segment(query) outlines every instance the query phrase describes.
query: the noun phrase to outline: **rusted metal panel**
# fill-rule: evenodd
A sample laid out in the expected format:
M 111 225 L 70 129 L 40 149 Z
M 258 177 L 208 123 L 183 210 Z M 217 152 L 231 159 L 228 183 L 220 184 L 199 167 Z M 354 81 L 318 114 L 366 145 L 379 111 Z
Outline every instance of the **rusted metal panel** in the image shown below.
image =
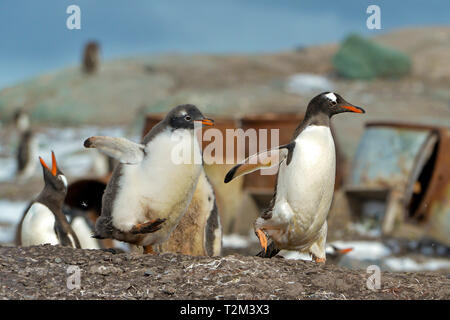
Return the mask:
M 372 190 L 380 190 L 384 189 L 395 196 L 386 197 L 386 207 L 396 210 L 386 210 L 382 228 L 386 233 L 395 232 L 396 223 L 413 226 L 422 229 L 424 234 L 450 246 L 450 128 L 422 125 L 398 123 L 369 123 L 359 145 L 353 163 L 352 172 L 347 181 L 346 186 L 348 197 L 368 202 L 371 198 L 361 196 Z
M 434 238 L 443 243 L 450 246 L 450 183 L 446 183 L 448 184 L 438 193 L 434 199 L 430 202 L 429 209 L 425 211 L 428 215 L 427 219 L 429 222 L 429 227 L 428 231 Z
M 413 214 L 414 217 L 421 218 L 425 221 L 429 220 L 430 216 L 439 215 L 445 212 L 449 213 L 450 209 L 450 132 L 450 128 L 439 128 L 434 131 L 438 133 L 439 137 L 434 163 L 432 168 L 431 178 L 422 200 Z M 435 209 L 435 214 L 432 214 L 435 203 L 440 203 L 439 208 L 441 209 Z M 447 230 L 447 237 L 450 237 L 450 227 Z M 447 214 L 447 218 L 449 220 L 450 214 Z
M 352 171 L 349 182 L 350 187 L 368 188 L 387 187 L 394 187 L 398 188 L 400 183 L 402 187 L 406 187 L 409 177 L 414 167 L 415 159 L 420 152 L 422 147 L 431 134 L 430 130 L 411 130 L 402 128 L 390 127 L 375 127 L 369 126 L 365 131 L 359 145 L 353 162 Z

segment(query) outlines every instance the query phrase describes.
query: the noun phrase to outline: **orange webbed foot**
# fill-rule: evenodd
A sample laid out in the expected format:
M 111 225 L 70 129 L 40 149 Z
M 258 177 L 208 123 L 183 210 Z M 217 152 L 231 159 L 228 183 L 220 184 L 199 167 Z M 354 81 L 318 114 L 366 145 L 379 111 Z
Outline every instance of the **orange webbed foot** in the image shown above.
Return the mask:
M 162 228 L 161 224 L 167 219 L 157 219 L 151 221 L 133 226 L 131 230 L 129 231 L 133 234 L 142 234 L 155 232 Z
M 157 253 L 153 250 L 153 246 L 151 245 L 146 245 L 148 246 L 144 246 L 144 250 L 143 253 L 146 254 L 150 254 L 154 255 Z

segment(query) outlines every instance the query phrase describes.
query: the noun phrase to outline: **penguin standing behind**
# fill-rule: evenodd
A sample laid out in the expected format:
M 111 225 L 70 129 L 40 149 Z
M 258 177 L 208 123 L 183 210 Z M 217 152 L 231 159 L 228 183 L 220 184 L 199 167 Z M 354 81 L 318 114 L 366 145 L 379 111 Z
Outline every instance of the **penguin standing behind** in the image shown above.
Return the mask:
M 279 166 L 275 192 L 270 205 L 255 222 L 254 226 L 255 232 L 264 250 L 263 255 L 267 257 L 275 255 L 280 249 L 295 250 L 309 253 L 316 262 L 325 262 L 326 258 L 325 248 L 327 232 L 327 224 L 326 220 L 333 196 L 336 168 L 335 144 L 330 129 L 330 119 L 333 115 L 345 112 L 366 113 L 363 109 L 350 104 L 339 95 L 331 92 L 324 92 L 313 98 L 308 105 L 303 122 L 298 126 L 290 143 L 249 157 L 244 162 L 233 167 L 227 174 L 225 178 L 226 183 L 239 176 L 264 168 Z M 273 241 L 269 252 L 267 234 Z
M 168 240 L 157 247 L 157 252 L 171 252 L 197 256 L 219 256 L 221 252 L 222 242 L 222 229 L 214 192 L 213 188 L 204 171 L 202 170 L 192 199 L 186 212 L 170 236 Z
M 101 216 L 96 223 L 94 236 L 101 239 L 110 238 L 145 247 L 145 253 L 153 253 L 152 246 L 166 241 L 185 213 L 194 193 L 202 168 L 202 157 L 199 143 L 194 134 L 194 123 L 199 123 L 205 125 L 212 125 L 213 121 L 205 118 L 196 106 L 187 104 L 176 107 L 143 138 L 142 144 L 138 144 L 122 138 L 103 137 L 99 136 L 88 138 L 83 144 L 88 148 L 96 148 L 100 151 L 120 161 L 114 171 L 103 196 Z M 189 151 L 190 158 L 180 163 L 174 160 L 174 151 L 180 148 Z
M 14 120 L 16 128 L 19 134 L 19 142 L 16 154 L 17 170 L 16 175 L 19 181 L 23 181 L 30 177 L 34 174 L 36 167 L 35 156 L 37 152 L 37 143 L 33 132 L 31 129 L 29 117 L 27 113 L 21 109 L 16 112 L 14 116 Z
M 353 250 L 354 249 L 350 247 L 348 248 L 340 249 L 334 245 L 330 245 L 329 248 L 329 252 L 327 252 L 327 258 L 326 262 L 327 264 L 331 264 L 338 265 L 344 256 Z
M 103 248 L 99 240 L 92 237 L 93 232 L 94 228 L 94 224 L 89 218 L 86 212 L 75 208 L 70 208 L 67 206 L 63 206 L 62 210 L 70 226 L 77 236 L 79 240 L 81 248 L 86 249 L 99 249 Z
M 70 226 L 65 216 L 62 211 L 63 202 L 67 192 L 67 180 L 64 175 L 57 166 L 56 159 L 52 151 L 52 169 L 49 168 L 42 158 L 39 158 L 43 169 L 44 180 L 45 184 L 44 188 L 38 196 L 30 205 L 21 222 L 20 241 L 19 245 L 26 246 L 46 244 L 69 246 L 76 248 L 81 248 L 80 243 L 75 233 Z

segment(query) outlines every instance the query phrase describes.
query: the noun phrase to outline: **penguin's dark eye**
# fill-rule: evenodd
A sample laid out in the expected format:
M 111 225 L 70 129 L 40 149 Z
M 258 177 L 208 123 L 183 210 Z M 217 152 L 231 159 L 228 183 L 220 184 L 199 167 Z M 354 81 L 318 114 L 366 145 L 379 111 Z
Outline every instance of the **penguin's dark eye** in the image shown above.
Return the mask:
M 331 100 L 330 102 L 332 106 L 334 106 L 338 103 L 335 101 Z
M 183 118 L 187 121 L 191 121 L 191 116 L 187 115 Z

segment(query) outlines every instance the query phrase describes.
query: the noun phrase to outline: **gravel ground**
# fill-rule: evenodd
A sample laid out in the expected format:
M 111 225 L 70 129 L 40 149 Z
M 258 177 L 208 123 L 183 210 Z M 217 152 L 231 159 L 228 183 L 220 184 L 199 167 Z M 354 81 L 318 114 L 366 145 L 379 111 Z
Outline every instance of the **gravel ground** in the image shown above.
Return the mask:
M 356 271 L 330 265 L 318 265 L 308 261 L 287 260 L 279 258 L 265 259 L 235 255 L 220 257 L 193 257 L 174 254 L 164 254 L 159 256 L 124 253 L 117 254 L 99 250 L 84 250 L 46 245 L 24 248 L 16 247 L 0 247 L 0 299 L 7 299 L 450 299 L 450 277 L 432 272 L 414 273 L 394 273 L 382 272 L 381 277 L 381 289 L 374 291 L 367 289 L 366 282 L 370 275 L 364 271 Z M 76 284 L 73 271 L 68 273 L 68 266 L 78 267 L 80 271 L 80 287 L 69 290 L 67 284 Z

